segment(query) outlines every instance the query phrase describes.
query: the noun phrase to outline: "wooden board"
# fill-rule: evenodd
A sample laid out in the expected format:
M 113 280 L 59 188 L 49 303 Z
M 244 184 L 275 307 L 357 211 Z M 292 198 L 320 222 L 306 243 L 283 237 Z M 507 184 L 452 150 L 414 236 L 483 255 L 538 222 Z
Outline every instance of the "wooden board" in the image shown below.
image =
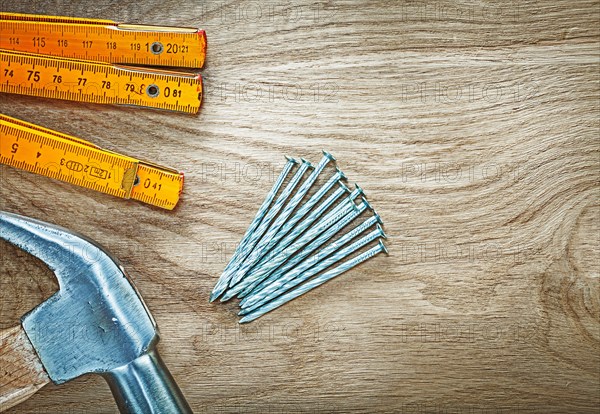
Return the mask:
M 60 224 L 85 234 L 109 248 L 127 267 L 162 330 L 160 351 L 196 412 L 334 412 L 469 413 L 490 412 L 597 413 L 600 403 L 599 76 L 600 30 L 598 1 L 439 2 L 345 1 L 250 2 L 142 1 L 128 3 L 101 0 L 84 4 L 58 0 L 50 2 L 2 1 L 2 11 L 59 14 L 153 24 L 199 26 L 207 30 L 206 98 L 199 116 L 130 108 L 109 107 L 4 95 L 0 99 L 1 112 L 84 138 L 105 147 L 173 166 L 186 172 L 185 194 L 173 213 L 99 194 L 5 167 L 1 168 L 0 208 Z M 333 153 L 351 181 L 359 182 L 385 222 L 391 256 L 381 256 L 247 326 L 237 327 L 236 303 L 208 304 L 208 295 L 288 154 L 318 161 L 321 147 Z M 14 326 L 21 315 L 58 289 L 48 270 L 25 254 L 2 243 L 0 329 Z M 86 376 L 61 386 L 48 385 L 9 413 L 112 413 L 117 411 L 106 383 L 98 376 Z

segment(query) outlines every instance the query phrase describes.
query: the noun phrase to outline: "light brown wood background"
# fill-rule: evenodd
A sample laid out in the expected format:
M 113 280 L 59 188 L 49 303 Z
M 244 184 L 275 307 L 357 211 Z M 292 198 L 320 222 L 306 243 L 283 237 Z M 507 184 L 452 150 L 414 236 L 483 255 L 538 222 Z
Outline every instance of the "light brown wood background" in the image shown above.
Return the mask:
M 186 172 L 185 193 L 176 211 L 170 212 L 92 192 L 6 167 L 2 167 L 0 208 L 70 227 L 106 245 L 127 267 L 162 330 L 159 349 L 196 412 L 286 413 L 291 412 L 510 413 L 598 413 L 600 402 L 600 213 L 599 96 L 600 18 L 598 1 L 460 1 L 456 2 L 332 1 L 96 1 L 1 1 L 1 10 L 105 18 L 131 22 L 205 27 L 209 42 L 204 106 L 199 116 L 1 95 L 1 112 L 81 137 L 112 149 L 174 166 Z M 391 256 L 377 258 L 247 326 L 237 327 L 236 303 L 208 304 L 208 294 L 288 154 L 318 161 L 321 147 L 331 150 L 350 179 L 361 184 L 385 222 Z M 1 327 L 8 327 L 57 288 L 50 272 L 22 252 L 2 243 Z M 113 413 L 117 409 L 103 379 L 89 375 L 62 386 L 48 386 L 10 413 Z

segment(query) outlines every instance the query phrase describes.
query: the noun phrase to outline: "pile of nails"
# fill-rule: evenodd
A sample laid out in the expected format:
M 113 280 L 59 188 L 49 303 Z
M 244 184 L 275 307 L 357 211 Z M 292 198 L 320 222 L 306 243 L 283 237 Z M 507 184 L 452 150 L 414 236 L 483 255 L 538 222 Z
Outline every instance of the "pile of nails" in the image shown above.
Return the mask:
M 249 322 L 301 295 L 380 253 L 387 251 L 382 241 L 385 237 L 380 217 L 368 203 L 362 190 L 357 184 L 352 192 L 343 182 L 347 178 L 335 165 L 335 158 L 323 150 L 324 156 L 316 166 L 303 159 L 299 162 L 286 156 L 287 162 L 242 239 L 214 288 L 210 297 L 211 302 L 220 297 L 223 302 L 235 297 L 241 298 L 239 315 L 243 316 L 239 323 Z M 325 168 L 333 163 L 335 171 L 328 181 L 310 195 L 309 192 Z M 369 217 L 363 218 L 363 212 L 371 212 Z M 350 259 L 340 262 L 353 255 Z

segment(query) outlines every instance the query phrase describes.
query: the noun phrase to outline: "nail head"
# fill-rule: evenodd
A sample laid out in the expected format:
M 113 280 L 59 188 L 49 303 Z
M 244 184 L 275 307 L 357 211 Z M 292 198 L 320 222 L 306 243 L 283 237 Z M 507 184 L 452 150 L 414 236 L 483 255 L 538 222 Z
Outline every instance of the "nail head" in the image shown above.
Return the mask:
M 339 181 L 338 180 L 338 185 L 347 193 L 351 193 L 351 191 L 343 182 Z
M 361 196 L 361 200 L 364 205 L 365 203 L 366 208 L 372 211 L 374 211 L 374 210 L 370 204 L 364 196 L 362 198 Z
M 379 241 L 379 246 L 381 249 L 381 251 L 387 255 L 389 255 L 389 253 L 386 247 L 381 239 Z
M 324 150 L 322 150 L 322 151 L 324 155 L 325 156 L 330 159 L 330 160 L 335 162 L 336 160 L 336 158 L 328 152 Z
M 387 239 L 387 236 L 384 231 L 380 224 L 378 223 L 376 226 L 376 227 L 380 234 L 380 237 L 384 238 L 382 239 Z

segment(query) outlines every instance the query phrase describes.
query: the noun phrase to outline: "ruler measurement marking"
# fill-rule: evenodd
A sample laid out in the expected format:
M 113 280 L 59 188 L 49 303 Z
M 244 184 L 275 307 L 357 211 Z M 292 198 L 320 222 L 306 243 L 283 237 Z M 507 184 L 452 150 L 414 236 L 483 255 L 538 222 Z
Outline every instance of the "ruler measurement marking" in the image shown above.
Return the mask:
M 199 108 L 202 89 L 199 76 L 179 75 L 174 72 L 164 74 L 156 71 L 133 68 L 126 70 L 106 64 L 93 64 L 57 58 L 58 66 L 48 58 L 14 53 L 3 53 L 0 65 L 10 68 L 15 64 L 20 72 L 32 71 L 28 79 L 17 79 L 12 84 L 9 78 L 0 83 L 2 91 L 46 97 L 58 97 L 83 102 L 122 103 L 178 110 L 194 114 Z M 206 46 L 204 32 L 195 31 L 185 33 L 158 32 L 153 40 L 150 31 L 136 32 L 110 28 L 108 32 L 106 25 L 119 26 L 111 21 L 96 21 L 48 16 L 22 16 L 0 13 L 0 48 L 17 51 L 14 44 L 4 48 L 3 43 L 6 26 L 11 27 L 15 38 L 21 38 L 21 46 L 26 42 L 29 49 L 20 52 L 45 52 L 70 58 L 80 58 L 96 54 L 99 58 L 107 56 L 116 63 L 136 63 L 182 67 L 202 67 Z M 176 205 L 183 183 L 183 175 L 144 164 L 136 160 L 110 153 L 76 138 L 20 121 L 19 129 L 11 131 L 16 143 L 20 139 L 28 140 L 29 134 L 38 137 L 37 141 L 30 139 L 36 149 L 25 153 L 25 159 L 18 159 L 21 152 L 11 154 L 11 165 L 38 172 L 43 175 L 95 189 L 120 196 L 170 208 Z M 167 54 L 165 44 L 165 53 L 159 54 L 148 53 L 142 54 L 135 49 L 142 46 L 145 39 L 151 44 L 157 39 L 162 42 L 163 37 L 187 46 L 179 55 Z M 154 82 L 162 92 L 176 82 L 179 89 L 174 103 L 165 96 L 161 95 L 151 99 L 143 92 L 143 86 Z M 63 86 L 77 79 L 76 71 L 97 89 L 91 92 L 83 85 L 75 85 L 64 89 L 55 82 L 51 84 L 47 76 L 49 70 L 63 78 Z M 133 182 L 124 182 L 123 174 L 130 170 L 144 176 L 149 186 L 132 186 Z M 83 174 L 77 160 L 83 153 L 87 158 L 88 164 L 95 164 L 92 176 Z M 39 38 L 44 34 L 47 47 L 41 45 L 41 40 L 28 42 L 29 34 L 22 37 L 16 28 L 20 23 L 25 33 L 35 31 Z M 127 93 L 127 97 L 119 96 L 124 87 L 123 76 L 127 76 L 134 89 L 139 88 L 138 97 Z M 111 40 L 116 32 L 123 41 L 116 39 L 114 43 L 108 44 L 97 40 L 104 36 Z M 107 83 L 103 85 L 94 84 L 95 77 L 88 74 L 104 76 Z M 173 183 L 162 189 L 155 184 L 163 181 L 163 177 Z M 135 47 L 129 44 L 132 34 L 142 44 Z M 78 45 L 81 34 L 90 41 Z M 6 126 L 6 117 L 0 115 L 3 131 Z M 40 165 L 39 158 L 54 165 Z M 0 153 L 0 161 L 9 161 Z M 196 57 L 191 61 L 187 53 Z M 102 96 L 97 95 L 97 91 L 102 90 Z M 24 24 L 19 18 L 28 20 Z M 97 157 L 91 156 L 98 151 Z
M 59 22 L 35 21 L 23 22 L 0 13 L 0 19 L 2 23 L 2 32 L 0 38 L 0 48 L 12 50 L 21 50 L 29 52 L 38 52 L 43 51 L 48 54 L 78 58 L 85 58 L 92 49 L 104 62 L 111 57 L 106 52 L 112 52 L 113 63 L 133 63 L 161 65 L 176 67 L 202 68 L 206 52 L 205 34 L 201 31 L 191 31 L 184 33 L 179 33 L 180 28 L 173 28 L 173 32 L 153 32 L 151 25 L 141 31 L 131 30 L 119 30 L 118 25 L 113 22 L 86 21 L 82 19 L 72 22 L 67 25 Z M 157 39 L 162 39 L 162 35 L 187 47 L 174 53 L 165 53 L 155 54 L 148 50 L 138 62 L 132 59 L 132 52 L 138 52 L 132 49 L 129 43 L 140 43 L 140 51 L 144 49 L 143 45 L 147 42 L 151 44 Z M 23 40 L 33 31 L 46 38 L 46 46 L 42 48 L 39 44 Z M 118 42 L 113 49 L 106 49 L 105 40 L 114 39 L 114 25 L 123 40 Z M 23 39 L 19 45 L 12 45 L 6 37 L 7 31 Z M 78 39 L 91 39 L 92 43 L 88 48 L 78 44 Z M 59 41 L 67 41 L 68 45 Z
M 106 151 L 96 147 L 91 144 L 60 133 L 0 115 L 2 135 L 7 138 L 2 150 L 10 148 L 11 142 L 18 142 L 24 139 L 24 145 L 33 143 L 32 148 L 36 148 L 29 157 L 26 155 L 19 159 L 13 153 L 9 159 L 0 153 L 0 162 L 28 171 L 40 174 L 48 177 L 110 194 L 123 198 L 130 198 L 169 209 L 174 208 L 178 200 L 181 187 L 183 182 L 180 174 L 166 171 L 150 166 L 144 166 L 143 170 L 144 178 L 149 181 L 146 189 L 141 185 L 123 188 L 123 175 L 127 171 L 133 170 L 140 174 L 139 161 Z M 36 152 L 46 147 L 51 148 L 50 152 L 59 150 L 63 155 L 66 148 L 68 156 L 64 156 L 62 161 L 54 157 L 51 153 L 44 155 L 45 162 L 51 162 L 46 166 L 41 166 L 37 160 Z M 164 176 L 174 182 L 175 186 L 159 187 L 151 183 L 161 182 Z M 86 165 L 81 164 L 78 154 L 85 156 L 89 161 Z M 89 168 L 88 175 L 80 169 Z M 51 165 L 56 166 L 51 169 Z
M 0 52 L 1 59 L 0 64 L 7 62 L 14 62 L 21 66 L 21 73 L 1 84 L 0 91 L 48 97 L 58 97 L 63 99 L 97 103 L 124 103 L 163 109 L 170 109 L 182 112 L 195 113 L 200 109 L 200 100 L 197 89 L 201 89 L 201 82 L 199 78 L 183 75 L 164 74 L 160 73 L 128 70 L 101 63 L 93 64 L 82 62 L 24 55 L 17 55 L 10 53 Z M 173 106 L 170 101 L 174 97 L 165 95 L 165 88 L 174 81 L 181 85 L 178 90 L 178 96 L 185 98 L 185 104 L 178 98 Z M 140 87 L 145 84 L 157 84 L 159 92 L 159 96 L 155 98 L 149 96 L 147 92 Z M 127 93 L 127 98 L 119 97 L 128 82 L 131 87 L 138 89 L 138 93 L 135 97 Z M 53 78 L 45 75 L 45 69 L 62 77 L 61 84 L 53 83 Z M 105 80 L 102 82 L 94 82 L 96 72 Z M 71 72 L 77 70 L 79 78 Z M 27 82 L 26 86 L 20 84 L 23 80 Z M 98 91 L 103 91 L 100 95 L 94 94 Z

